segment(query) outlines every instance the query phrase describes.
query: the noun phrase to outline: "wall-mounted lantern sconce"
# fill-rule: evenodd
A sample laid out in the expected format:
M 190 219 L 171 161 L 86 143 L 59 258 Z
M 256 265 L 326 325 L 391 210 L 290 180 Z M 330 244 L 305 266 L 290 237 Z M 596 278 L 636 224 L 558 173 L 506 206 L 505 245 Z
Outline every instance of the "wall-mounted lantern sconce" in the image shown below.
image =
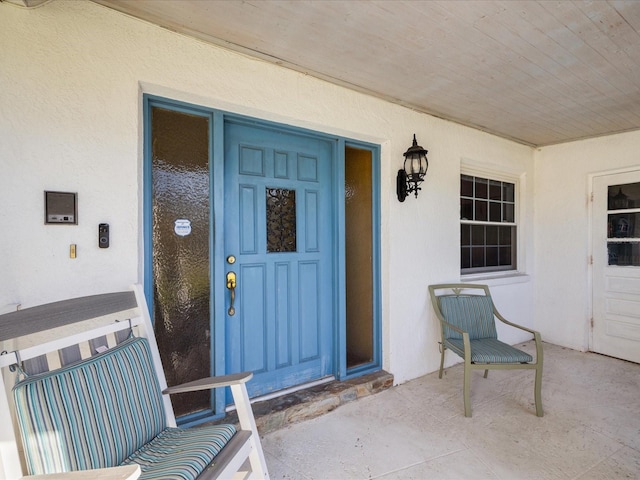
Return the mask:
M 400 202 L 404 202 L 405 198 L 413 191 L 417 199 L 419 189 L 419 185 L 423 180 L 428 168 L 427 150 L 418 145 L 414 133 L 413 143 L 404 154 L 404 168 L 399 170 L 397 176 L 397 197 Z

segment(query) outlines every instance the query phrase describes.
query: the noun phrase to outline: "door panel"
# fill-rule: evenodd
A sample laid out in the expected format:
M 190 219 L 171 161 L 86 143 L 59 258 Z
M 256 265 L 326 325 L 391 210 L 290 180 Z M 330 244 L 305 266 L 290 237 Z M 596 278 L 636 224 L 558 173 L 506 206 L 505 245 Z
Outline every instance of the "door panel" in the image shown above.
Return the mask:
M 640 171 L 596 177 L 593 183 L 593 311 L 592 351 L 635 362 L 640 363 L 640 220 Z
M 248 384 L 250 395 L 257 396 L 333 374 L 333 259 L 331 191 L 332 145 L 330 141 L 317 138 L 228 122 L 225 127 L 225 254 L 236 257 L 235 263 L 226 266 L 237 273 L 236 314 L 226 316 L 227 348 L 226 363 L 228 372 L 250 370 L 254 372 L 254 380 Z

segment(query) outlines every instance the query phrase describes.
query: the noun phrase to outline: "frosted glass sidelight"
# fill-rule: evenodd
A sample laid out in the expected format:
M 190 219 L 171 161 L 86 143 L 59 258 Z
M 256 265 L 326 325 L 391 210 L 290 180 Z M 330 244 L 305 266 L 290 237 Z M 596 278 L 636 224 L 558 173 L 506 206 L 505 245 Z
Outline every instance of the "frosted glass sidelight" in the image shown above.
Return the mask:
M 347 368 L 352 369 L 374 362 L 374 305 L 373 260 L 373 168 L 371 151 L 353 148 L 346 148 L 345 153 L 345 242 L 346 328 Z
M 152 236 L 154 295 L 154 327 L 165 372 L 169 386 L 211 375 L 211 359 L 209 252 L 209 214 L 210 210 L 209 191 L 209 118 L 153 107 L 151 118 L 152 142 Z M 177 416 L 211 408 L 210 392 L 178 394 L 171 399 Z

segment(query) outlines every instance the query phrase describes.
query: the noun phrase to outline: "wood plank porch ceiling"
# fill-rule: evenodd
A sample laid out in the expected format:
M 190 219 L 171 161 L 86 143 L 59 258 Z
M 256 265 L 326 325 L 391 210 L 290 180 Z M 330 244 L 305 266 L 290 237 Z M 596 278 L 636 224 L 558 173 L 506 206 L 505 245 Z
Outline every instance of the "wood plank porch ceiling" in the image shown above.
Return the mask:
M 640 129 L 640 1 L 505 1 L 483 0 L 463 1 L 245 0 L 93 0 L 98 3 L 164 27 L 399 104 L 528 145 L 539 146 Z

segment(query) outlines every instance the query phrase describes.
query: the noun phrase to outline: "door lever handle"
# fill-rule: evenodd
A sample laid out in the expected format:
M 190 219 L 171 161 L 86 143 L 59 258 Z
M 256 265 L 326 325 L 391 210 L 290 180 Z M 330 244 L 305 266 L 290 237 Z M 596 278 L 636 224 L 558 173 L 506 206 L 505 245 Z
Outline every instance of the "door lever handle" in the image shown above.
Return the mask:
M 230 306 L 228 310 L 228 315 L 232 317 L 235 313 L 234 304 L 235 300 L 236 276 L 235 272 L 231 271 L 226 274 L 226 286 L 230 291 Z

